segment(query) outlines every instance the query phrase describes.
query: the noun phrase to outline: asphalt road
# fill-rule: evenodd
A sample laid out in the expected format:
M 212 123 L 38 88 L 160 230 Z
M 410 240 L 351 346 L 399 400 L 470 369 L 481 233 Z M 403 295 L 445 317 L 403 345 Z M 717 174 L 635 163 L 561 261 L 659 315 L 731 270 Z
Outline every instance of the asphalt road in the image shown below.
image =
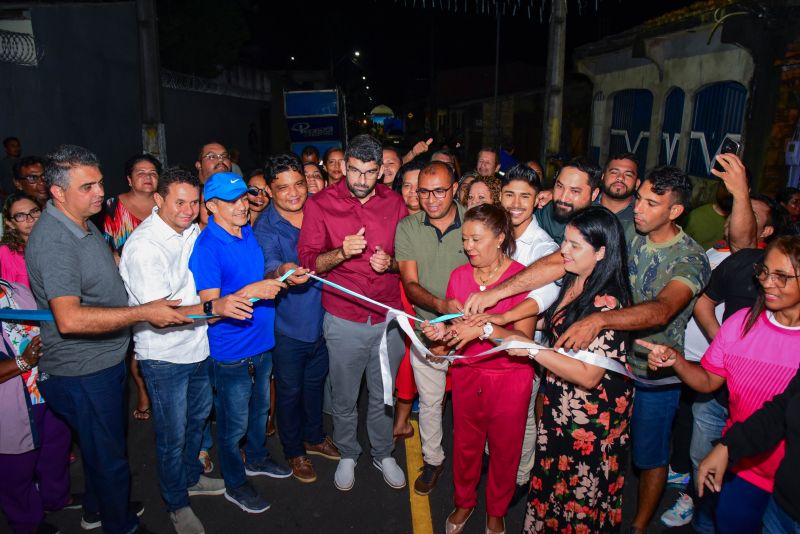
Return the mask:
M 209 534 L 222 533 L 351 533 L 409 534 L 414 533 L 408 487 L 397 491 L 386 485 L 379 471 L 373 467 L 368 452 L 360 458 L 356 470 L 356 484 L 350 492 L 337 491 L 332 483 L 337 462 L 312 456 L 318 476 L 316 483 L 304 484 L 293 478 L 278 480 L 262 477 L 250 479 L 258 491 L 273 504 L 264 514 L 246 514 L 221 496 L 192 497 L 192 506 Z M 159 494 L 157 477 L 153 428 L 151 423 L 135 421 L 131 416 L 128 439 L 132 476 L 132 499 L 144 502 L 146 508 L 141 520 L 151 531 L 167 534 L 174 531 Z M 453 507 L 452 467 L 449 461 L 439 484 L 429 498 L 433 533 L 444 532 L 445 519 Z M 65 511 L 50 514 L 47 520 L 56 525 L 66 534 L 86 532 L 80 528 L 80 511 Z M 626 533 L 636 506 L 636 476 L 629 468 L 625 488 L 624 520 Z M 464 531 L 469 534 L 484 533 L 485 510 L 483 506 L 484 476 L 479 491 L 479 505 Z M 658 522 L 658 515 L 672 504 L 678 492 L 669 488 L 649 533 L 667 532 L 676 534 L 692 532 L 690 528 L 667 529 Z M 525 500 L 509 510 L 507 517 L 507 533 L 521 533 L 525 510 Z M 80 460 L 71 466 L 73 491 L 81 491 L 84 483 Z M 268 448 L 275 459 L 283 459 L 280 443 L 276 435 L 268 439 Z M 406 470 L 406 444 L 399 444 L 395 451 L 396 460 Z M 368 442 L 362 423 L 360 440 L 365 451 L 369 451 Z M 445 427 L 452 430 L 452 411 L 448 405 Z M 451 434 L 445 431 L 445 451 L 452 450 Z M 212 449 L 215 468 L 211 476 L 220 476 L 216 461 L 216 450 Z M 4 519 L 0 519 L 0 532 L 10 532 Z M 416 477 L 416 473 L 407 474 L 411 484 Z M 330 430 L 330 420 L 326 416 L 326 424 Z

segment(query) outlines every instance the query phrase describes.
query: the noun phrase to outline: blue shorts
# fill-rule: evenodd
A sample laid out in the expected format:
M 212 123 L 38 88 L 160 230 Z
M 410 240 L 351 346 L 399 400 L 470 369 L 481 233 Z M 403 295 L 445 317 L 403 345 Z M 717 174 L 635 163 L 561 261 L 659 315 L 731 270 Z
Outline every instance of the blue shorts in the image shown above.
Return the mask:
M 632 461 L 637 468 L 645 470 L 668 466 L 669 462 L 672 426 L 679 403 L 681 392 L 681 384 L 659 387 L 645 387 L 637 384 L 635 390 L 633 412 L 631 425 L 632 445 Z

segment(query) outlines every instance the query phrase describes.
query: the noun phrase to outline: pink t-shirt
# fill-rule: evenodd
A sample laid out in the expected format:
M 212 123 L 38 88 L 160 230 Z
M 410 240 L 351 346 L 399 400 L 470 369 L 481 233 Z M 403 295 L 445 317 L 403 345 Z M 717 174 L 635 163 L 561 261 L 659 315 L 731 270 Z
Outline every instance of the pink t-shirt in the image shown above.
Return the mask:
M 742 309 L 725 321 L 701 361 L 702 367 L 711 373 L 725 378 L 730 395 L 729 407 L 730 417 L 726 423 L 725 432 L 734 423 L 743 421 L 776 395 L 783 392 L 796 373 L 800 362 L 800 330 L 782 328 L 769 320 L 766 313 L 762 313 L 744 339 L 741 335 L 749 309 Z M 780 442 L 771 452 L 751 457 L 738 462 L 732 470 L 745 480 L 766 491 L 772 492 L 775 473 L 784 454 L 784 441 Z
M 451 273 L 446 293 L 446 298 L 455 298 L 463 303 L 471 293 L 479 292 L 480 288 L 473 275 L 474 268 L 470 264 L 466 264 L 454 269 Z M 477 360 L 455 360 L 453 365 L 468 365 L 485 369 L 493 369 L 498 370 L 528 368 L 533 372 L 533 367 L 530 359 L 510 356 L 502 352 Z M 487 309 L 485 313 L 500 314 L 510 310 L 526 298 L 527 293 L 522 293 L 499 301 L 494 307 Z M 475 355 L 494 348 L 495 344 L 488 340 L 475 339 L 458 352 L 464 356 Z M 513 260 L 510 265 L 494 284 L 487 286 L 487 288 L 492 288 L 525 269 L 523 265 Z M 501 326 L 508 328 L 513 325 L 508 324 Z
M 16 282 L 30 288 L 28 276 L 24 257 L 24 253 L 20 253 L 13 251 L 6 245 L 0 245 L 0 278 L 10 282 Z

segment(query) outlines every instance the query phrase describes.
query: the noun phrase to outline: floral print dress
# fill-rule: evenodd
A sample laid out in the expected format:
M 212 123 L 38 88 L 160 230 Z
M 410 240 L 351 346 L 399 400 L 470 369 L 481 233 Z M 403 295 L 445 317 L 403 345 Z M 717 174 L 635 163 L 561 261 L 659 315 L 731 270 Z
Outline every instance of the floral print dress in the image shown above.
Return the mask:
M 605 533 L 618 531 L 621 525 L 624 472 L 627 462 L 630 420 L 633 402 L 633 384 L 627 377 L 607 371 L 595 389 L 588 390 L 567 381 L 548 371 L 540 389 L 543 402 L 543 412 L 538 422 L 536 461 L 532 472 L 528 506 L 524 527 L 524 533 Z M 626 363 L 626 337 L 620 332 L 603 330 L 587 350 Z M 595 298 L 593 305 L 601 311 L 618 308 L 617 299 L 612 296 L 602 295 Z M 557 322 L 554 328 L 556 337 L 565 331 L 568 325 Z

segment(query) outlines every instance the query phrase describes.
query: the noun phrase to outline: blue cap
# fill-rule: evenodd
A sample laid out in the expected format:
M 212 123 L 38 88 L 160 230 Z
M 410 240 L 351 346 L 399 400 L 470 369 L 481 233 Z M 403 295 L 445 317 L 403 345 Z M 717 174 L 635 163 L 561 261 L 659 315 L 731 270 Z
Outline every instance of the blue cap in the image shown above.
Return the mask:
M 212 175 L 208 180 L 204 186 L 204 199 L 207 201 L 216 198 L 229 202 L 234 201 L 245 194 L 247 191 L 247 186 L 242 176 L 232 172 L 221 172 Z

